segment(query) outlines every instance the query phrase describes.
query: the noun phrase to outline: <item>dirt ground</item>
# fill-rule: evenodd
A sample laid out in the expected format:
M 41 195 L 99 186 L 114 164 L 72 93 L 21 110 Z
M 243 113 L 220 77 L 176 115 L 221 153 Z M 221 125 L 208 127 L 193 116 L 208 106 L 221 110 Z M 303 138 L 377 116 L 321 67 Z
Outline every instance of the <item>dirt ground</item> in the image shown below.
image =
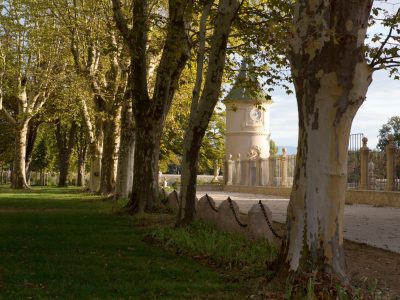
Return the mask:
M 348 272 L 354 282 L 363 283 L 372 290 L 376 281 L 378 284 L 379 288 L 385 287 L 389 289 L 391 295 L 400 299 L 400 254 L 376 248 L 363 244 L 356 243 L 346 240 L 345 243 L 345 252 Z
M 373 247 L 368 245 L 345 240 L 344 246 L 345 250 L 347 269 L 353 283 L 371 290 L 377 287 L 380 289 L 387 288 L 391 296 L 395 299 L 400 299 L 400 254 L 386 250 Z M 280 235 L 285 234 L 285 228 L 283 224 L 274 221 L 274 225 Z

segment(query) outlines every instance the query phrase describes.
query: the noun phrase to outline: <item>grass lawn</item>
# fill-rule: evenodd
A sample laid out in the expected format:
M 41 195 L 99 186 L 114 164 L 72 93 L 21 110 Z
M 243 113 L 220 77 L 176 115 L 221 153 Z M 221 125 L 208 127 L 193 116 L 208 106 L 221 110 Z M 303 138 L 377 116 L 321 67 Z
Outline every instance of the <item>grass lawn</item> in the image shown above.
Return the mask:
M 244 282 L 229 282 L 216 271 L 208 268 L 190 259 L 148 244 L 143 242 L 144 230 L 134 226 L 129 218 L 112 213 L 112 203 L 99 197 L 84 193 L 75 188 L 34 188 L 30 191 L 16 192 L 0 185 L 0 299 L 161 299 L 245 299 L 246 287 Z

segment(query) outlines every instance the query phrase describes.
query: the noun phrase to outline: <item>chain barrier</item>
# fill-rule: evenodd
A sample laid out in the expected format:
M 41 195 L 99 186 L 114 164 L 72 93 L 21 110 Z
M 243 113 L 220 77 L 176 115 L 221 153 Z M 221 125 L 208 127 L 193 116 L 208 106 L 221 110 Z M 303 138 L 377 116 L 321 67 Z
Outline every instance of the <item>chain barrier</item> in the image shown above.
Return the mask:
M 241 223 L 237 215 L 236 216 L 236 212 L 233 206 L 233 203 L 230 197 L 227 198 L 229 199 L 227 199 L 230 205 L 230 207 L 233 213 L 235 219 L 239 226 L 243 228 L 247 227 L 247 224 L 245 224 Z
M 210 206 L 213 211 L 218 213 L 218 211 L 215 207 L 211 202 L 211 200 L 208 195 L 207 193 L 206 195 L 205 195 L 208 202 Z
M 284 238 L 278 234 L 277 233 L 273 228 L 271 223 L 268 217 L 264 206 L 261 201 L 260 199 L 259 204 L 263 213 L 268 226 L 271 231 L 276 238 L 280 239 Z

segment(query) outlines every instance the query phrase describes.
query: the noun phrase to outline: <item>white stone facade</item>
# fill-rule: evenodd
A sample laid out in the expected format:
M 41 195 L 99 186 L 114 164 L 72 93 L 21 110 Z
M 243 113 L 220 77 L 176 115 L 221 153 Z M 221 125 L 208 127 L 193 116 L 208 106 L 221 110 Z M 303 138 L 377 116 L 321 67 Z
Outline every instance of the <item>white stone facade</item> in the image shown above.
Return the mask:
M 269 156 L 270 130 L 269 120 L 270 104 L 271 102 L 260 103 L 256 101 L 225 101 L 226 109 L 226 127 L 225 154 L 226 160 L 239 158 L 243 159 L 255 157 L 268 158 Z

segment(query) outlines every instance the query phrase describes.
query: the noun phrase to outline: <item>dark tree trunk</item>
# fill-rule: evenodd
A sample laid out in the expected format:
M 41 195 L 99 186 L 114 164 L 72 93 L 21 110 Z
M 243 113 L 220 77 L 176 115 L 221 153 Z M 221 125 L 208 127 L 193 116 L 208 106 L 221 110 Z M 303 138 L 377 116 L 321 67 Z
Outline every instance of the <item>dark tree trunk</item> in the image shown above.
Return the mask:
M 198 156 L 201 145 L 210 120 L 217 102 L 220 91 L 226 55 L 226 51 L 228 39 L 232 23 L 237 14 L 239 6 L 239 1 L 221 0 L 219 6 L 215 29 L 212 40 L 206 77 L 201 97 L 199 103 L 193 99 L 189 125 L 185 133 L 183 157 L 181 167 L 182 171 L 181 180 L 181 205 L 178 218 L 178 225 L 187 224 L 193 221 L 195 216 L 196 183 L 198 167 Z
M 55 131 L 58 153 L 58 161 L 59 173 L 60 171 L 58 186 L 63 187 L 68 186 L 68 179 L 70 160 L 71 152 L 76 140 L 76 124 L 74 121 L 69 128 L 67 126 L 63 126 L 58 119 L 56 126 L 56 131 Z
M 115 164 L 116 135 L 116 123 L 112 118 L 107 120 L 103 121 L 103 129 L 104 137 L 103 152 L 101 164 L 100 194 L 108 195 L 113 193 L 115 188 L 115 172 L 114 168 Z
M 41 123 L 39 122 L 31 121 L 29 124 L 28 128 L 27 141 L 27 145 L 25 163 L 26 174 L 30 169 L 30 164 L 32 160 L 32 154 L 33 152 L 36 139 L 38 130 Z
M 160 146 L 160 139 L 165 119 L 168 112 L 183 69 L 190 56 L 190 50 L 191 44 L 189 36 L 189 32 L 192 16 L 193 1 L 189 0 L 169 0 L 168 13 L 168 24 L 161 58 L 157 70 L 157 74 L 155 82 L 153 96 L 149 97 L 147 78 L 147 50 L 148 42 L 147 38 L 148 32 L 148 0 L 134 0 L 132 9 L 133 25 L 130 30 L 121 8 L 121 1 L 113 0 L 114 18 L 130 50 L 131 58 L 131 83 L 136 127 L 134 163 L 134 174 L 132 195 L 127 207 L 129 213 L 141 212 L 147 209 L 151 209 L 155 200 L 158 196 L 158 165 Z
M 137 124 L 141 125 L 136 127 L 134 161 L 136 162 L 134 166 L 133 185 L 131 197 L 126 207 L 130 213 L 144 212 L 146 210 L 152 210 L 155 199 L 158 197 L 158 182 L 160 145 L 162 126 L 157 120 L 140 120 L 136 119 Z
M 79 129 L 79 133 L 77 137 L 77 145 L 76 143 L 78 159 L 77 166 L 77 186 L 83 186 L 85 183 L 85 177 L 86 161 L 87 149 L 88 145 L 84 129 L 85 128 L 81 125 Z

